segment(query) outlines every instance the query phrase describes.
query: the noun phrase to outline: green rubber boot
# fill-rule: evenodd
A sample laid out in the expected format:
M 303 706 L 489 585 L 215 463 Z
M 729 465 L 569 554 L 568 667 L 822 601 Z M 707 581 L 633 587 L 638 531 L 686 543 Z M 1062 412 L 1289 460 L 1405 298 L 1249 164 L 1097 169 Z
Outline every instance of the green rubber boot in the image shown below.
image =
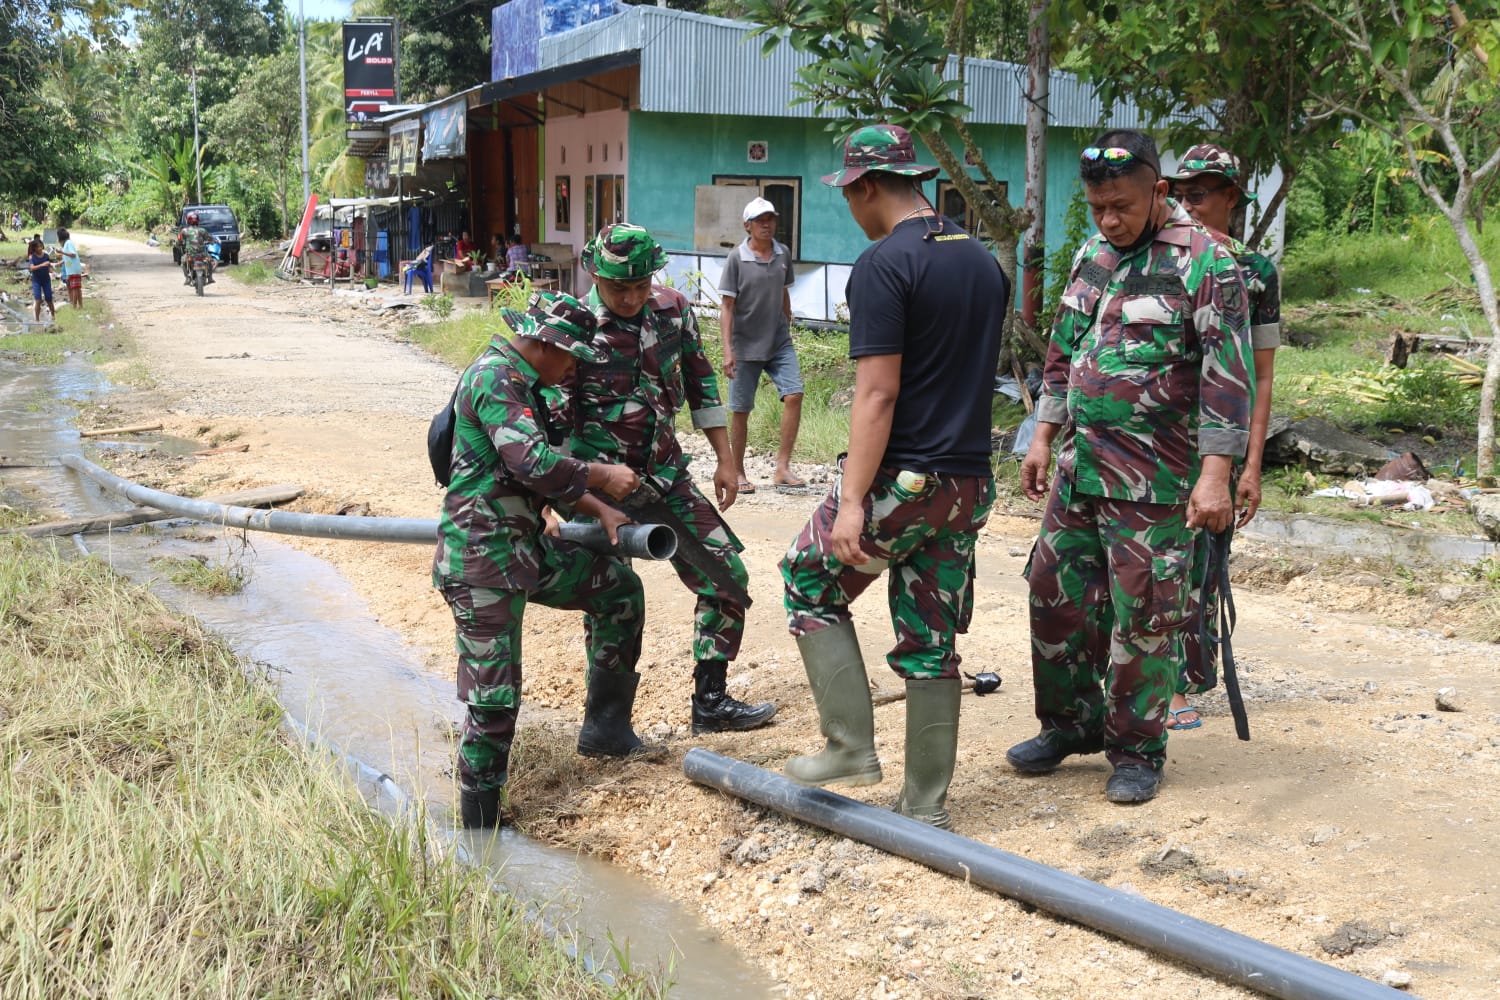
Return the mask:
M 945 807 L 947 793 L 955 767 L 962 683 L 955 679 L 911 679 L 906 682 L 907 707 L 905 781 L 897 806 L 901 814 L 942 829 L 951 829 L 951 818 Z
M 820 718 L 820 728 L 827 741 L 825 748 L 815 754 L 793 757 L 786 762 L 783 773 L 794 781 L 808 785 L 838 784 L 852 786 L 876 784 L 883 778 L 873 741 L 873 706 L 864 664 L 852 623 L 843 623 L 806 635 L 797 640 Z

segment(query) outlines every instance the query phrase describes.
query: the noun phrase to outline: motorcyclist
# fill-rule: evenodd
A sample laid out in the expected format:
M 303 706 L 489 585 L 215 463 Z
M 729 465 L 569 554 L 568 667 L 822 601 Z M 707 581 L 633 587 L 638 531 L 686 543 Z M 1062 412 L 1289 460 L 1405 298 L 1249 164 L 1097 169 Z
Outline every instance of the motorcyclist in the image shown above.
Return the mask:
M 204 256 L 208 258 L 209 264 L 207 283 L 213 283 L 214 260 L 207 250 L 209 242 L 218 243 L 217 237 L 199 225 L 199 215 L 195 212 L 189 212 L 186 217 L 186 225 L 181 229 L 179 235 L 183 246 L 181 261 L 186 285 L 193 285 L 192 259 L 197 256 Z

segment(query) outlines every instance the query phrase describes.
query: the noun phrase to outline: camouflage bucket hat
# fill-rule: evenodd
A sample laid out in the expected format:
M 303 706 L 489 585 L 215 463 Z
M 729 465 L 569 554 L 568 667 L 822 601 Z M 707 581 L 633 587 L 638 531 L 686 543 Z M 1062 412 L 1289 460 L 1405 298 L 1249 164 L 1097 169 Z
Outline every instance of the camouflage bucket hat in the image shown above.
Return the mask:
M 591 345 L 598 321 L 593 312 L 572 296 L 559 292 L 539 291 L 532 294 L 526 313 L 506 309 L 504 318 L 516 336 L 530 338 L 554 345 L 585 362 L 598 363 L 606 360 L 604 353 Z
M 1222 146 L 1210 142 L 1192 146 L 1179 161 L 1176 173 L 1166 175 L 1167 180 L 1180 182 L 1206 175 L 1221 175 L 1241 189 L 1240 205 L 1254 200 L 1254 196 L 1244 190 L 1244 172 L 1239 158 Z
M 846 140 L 842 169 L 821 178 L 826 185 L 837 187 L 846 186 L 872 170 L 907 176 L 924 181 L 936 176 L 939 171 L 938 167 L 917 163 L 915 150 L 910 134 L 903 128 L 894 125 L 878 124 L 861 127 Z
M 668 262 L 665 251 L 647 230 L 639 226 L 626 223 L 617 223 L 605 227 L 584 248 L 581 259 L 584 269 L 590 274 L 610 280 L 630 282 L 649 279 Z

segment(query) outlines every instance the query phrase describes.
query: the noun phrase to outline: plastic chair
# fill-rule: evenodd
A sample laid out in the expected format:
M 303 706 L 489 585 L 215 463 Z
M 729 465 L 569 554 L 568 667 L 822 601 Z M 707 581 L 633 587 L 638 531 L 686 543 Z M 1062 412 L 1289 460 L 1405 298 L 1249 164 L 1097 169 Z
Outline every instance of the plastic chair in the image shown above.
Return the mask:
M 411 294 L 413 277 L 420 277 L 426 292 L 431 293 L 433 289 L 432 280 L 432 256 L 433 248 L 430 244 L 419 255 L 416 259 L 402 262 L 402 266 L 405 294 Z

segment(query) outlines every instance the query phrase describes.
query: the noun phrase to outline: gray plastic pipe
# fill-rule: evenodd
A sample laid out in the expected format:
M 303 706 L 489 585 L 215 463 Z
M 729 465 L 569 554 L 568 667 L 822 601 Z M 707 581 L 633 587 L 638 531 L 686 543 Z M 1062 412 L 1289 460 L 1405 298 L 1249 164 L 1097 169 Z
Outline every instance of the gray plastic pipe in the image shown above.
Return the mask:
M 612 544 L 604 528 L 596 523 L 580 523 L 562 522 L 559 526 L 559 534 L 561 538 L 598 552 L 652 560 L 667 560 L 672 558 L 677 548 L 676 532 L 668 525 L 654 524 L 624 525 L 617 530 L 618 544 Z
M 63 455 L 58 461 L 116 495 L 172 514 L 218 525 L 283 534 L 338 539 L 433 545 L 437 539 L 437 519 L 366 517 L 310 514 L 232 506 L 181 497 L 142 486 L 115 475 L 77 455 Z M 612 547 L 605 532 L 598 524 L 573 525 L 565 522 L 560 527 L 561 537 L 596 550 L 644 559 L 663 560 L 673 557 L 677 546 L 676 534 L 668 525 L 625 525 L 617 532 L 621 544 Z
M 778 774 L 696 747 L 685 754 L 683 768 L 687 778 L 994 891 L 1215 975 L 1224 980 L 1282 1000 L 1394 1000 L 1407 994 L 1100 884 L 927 825 L 887 809 L 875 807 L 822 789 L 798 785 Z
M 60 463 L 93 481 L 109 491 L 138 503 L 181 516 L 224 526 L 284 534 L 336 539 L 393 542 L 432 545 L 437 541 L 437 519 L 366 517 L 310 514 L 229 506 L 177 496 L 145 487 L 117 476 L 77 455 L 60 456 Z

